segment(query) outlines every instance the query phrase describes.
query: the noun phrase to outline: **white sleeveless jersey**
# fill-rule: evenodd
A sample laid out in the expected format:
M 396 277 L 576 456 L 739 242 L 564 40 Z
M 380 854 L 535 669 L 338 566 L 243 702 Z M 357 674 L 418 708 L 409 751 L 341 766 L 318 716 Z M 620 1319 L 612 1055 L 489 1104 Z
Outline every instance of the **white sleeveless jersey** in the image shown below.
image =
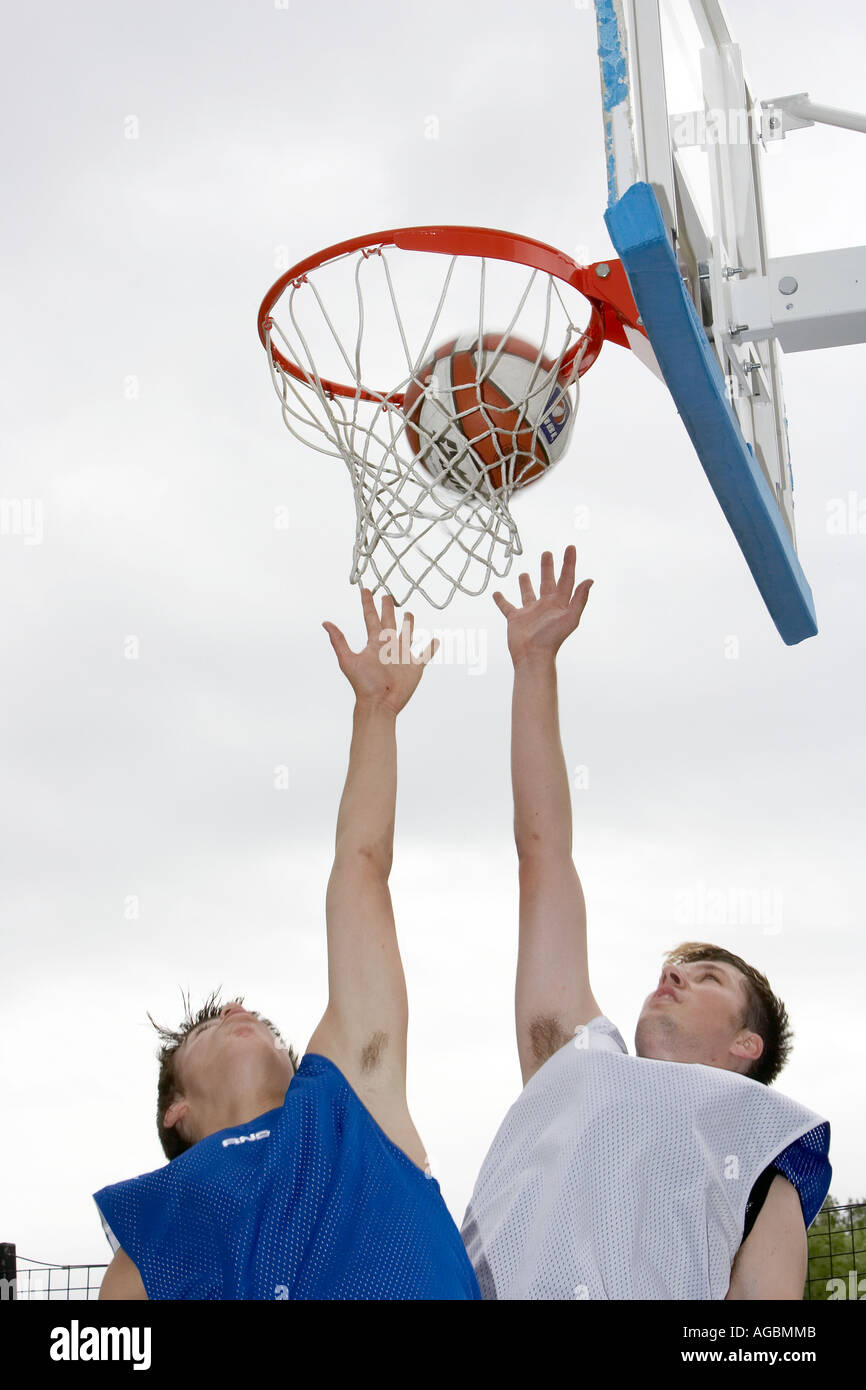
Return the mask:
M 601 1016 L 582 1029 L 535 1073 L 505 1118 L 484 1161 L 465 1217 L 462 1233 L 485 1299 L 725 1299 L 732 1265 L 743 1236 L 745 1212 L 751 1188 L 764 1169 L 793 1145 L 780 1168 L 799 1189 L 807 1227 L 829 1189 L 829 1126 L 816 1114 L 764 1085 L 737 1074 L 708 1066 L 630 1057 L 618 1030 Z

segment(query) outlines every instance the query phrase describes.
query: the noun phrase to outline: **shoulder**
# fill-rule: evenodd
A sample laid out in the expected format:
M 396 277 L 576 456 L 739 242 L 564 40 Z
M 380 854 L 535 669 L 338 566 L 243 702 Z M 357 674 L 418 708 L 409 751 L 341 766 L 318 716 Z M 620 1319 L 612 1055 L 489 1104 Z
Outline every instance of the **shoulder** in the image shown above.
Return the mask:
M 580 1057 L 588 1053 L 606 1053 L 628 1056 L 627 1047 L 615 1025 L 605 1015 L 597 1014 L 586 1023 L 576 1026 L 570 1034 L 563 1030 L 557 1019 L 537 1019 L 530 1030 L 533 1062 L 522 1067 L 524 1089 L 544 1087 Z
M 604 1015 L 599 1014 L 586 1023 L 575 1028 L 571 1037 L 561 1037 L 558 1050 L 563 1050 L 568 1043 L 577 1051 L 607 1052 L 627 1055 L 627 1047 L 619 1031 L 613 1022 Z
M 120 1247 L 108 1267 L 99 1290 L 99 1300 L 109 1301 L 148 1300 L 147 1294 L 137 1266 Z
M 313 1104 L 317 1107 L 336 1107 L 346 1116 L 351 1113 L 357 1126 L 356 1135 L 365 1134 L 377 1144 L 384 1138 L 393 1150 L 397 1150 L 401 1161 L 408 1160 L 413 1168 L 425 1171 L 427 1166 L 426 1152 L 411 1117 L 404 1092 L 393 1088 L 372 1069 L 368 1076 L 345 1070 L 329 1057 L 307 1051 L 287 1093 L 287 1100 L 291 1100 L 293 1089 L 297 1087 L 296 1097 L 309 1082 L 315 1087 Z M 330 1142 L 335 1145 L 337 1132 L 344 1133 L 342 1122 L 338 1127 L 328 1126 Z
M 350 1103 L 357 1099 L 357 1095 L 344 1069 L 331 1057 L 315 1049 L 305 1052 L 286 1093 L 284 1109 L 290 1120 L 295 1107 L 306 1102 L 316 1109 L 323 1105 L 329 1106 Z
M 618 1052 L 624 1054 L 628 1053 L 627 1047 L 617 1027 L 610 1019 L 603 1015 L 598 1015 L 581 1028 L 577 1029 L 575 1035 L 576 1045 L 580 1045 L 580 1039 L 583 1034 L 588 1035 L 588 1044 L 591 1050 Z

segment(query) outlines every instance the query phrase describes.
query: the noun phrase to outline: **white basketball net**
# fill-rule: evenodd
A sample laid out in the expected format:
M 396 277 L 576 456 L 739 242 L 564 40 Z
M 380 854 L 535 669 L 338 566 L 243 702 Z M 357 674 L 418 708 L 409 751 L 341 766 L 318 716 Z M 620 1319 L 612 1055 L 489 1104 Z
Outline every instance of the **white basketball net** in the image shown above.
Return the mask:
M 448 392 L 444 398 L 434 379 L 424 386 L 420 376 L 441 344 L 456 339 L 520 336 L 539 350 L 522 398 L 514 400 L 523 412 L 551 399 L 566 355 L 584 332 L 573 322 L 572 312 L 586 311 L 586 301 L 574 291 L 571 311 L 565 302 L 571 289 L 549 274 L 504 261 L 379 248 L 346 254 L 287 286 L 265 326 L 268 359 L 284 422 L 293 436 L 319 453 L 341 458 L 349 471 L 355 501 L 356 525 L 350 581 L 388 592 L 400 606 L 417 590 L 436 608 L 445 608 L 458 590 L 471 596 L 484 592 L 492 574 L 503 578 L 523 546 L 507 504 L 522 480 L 515 459 L 526 461 L 525 451 L 503 449 L 503 431 L 476 398 L 472 412 L 485 415 L 485 434 L 495 442 L 498 487 L 469 441 L 461 456 L 448 456 L 441 446 L 447 425 L 462 418 Z M 433 396 L 442 427 L 424 428 L 413 405 L 411 427 L 422 447 L 426 468 L 407 437 L 407 416 L 391 397 L 405 394 L 414 381 L 422 397 Z M 577 410 L 577 368 L 586 346 L 580 347 L 569 386 L 572 415 Z M 286 372 L 274 356 L 274 346 L 304 374 L 302 383 Z M 479 354 L 485 378 L 494 368 L 502 350 Z M 355 388 L 352 396 L 333 395 L 322 382 L 340 382 Z M 534 451 L 538 423 L 531 430 Z M 527 424 L 520 426 L 525 448 Z

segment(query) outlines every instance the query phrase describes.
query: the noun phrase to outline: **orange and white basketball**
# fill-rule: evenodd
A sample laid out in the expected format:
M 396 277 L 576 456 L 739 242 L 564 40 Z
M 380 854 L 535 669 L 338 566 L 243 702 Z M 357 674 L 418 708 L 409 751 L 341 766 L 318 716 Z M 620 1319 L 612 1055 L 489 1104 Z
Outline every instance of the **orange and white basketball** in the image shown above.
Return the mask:
M 468 334 L 440 346 L 406 390 L 403 408 L 410 447 L 436 481 L 457 491 L 499 489 L 505 484 L 519 488 L 537 479 L 562 456 L 569 441 L 575 415 L 567 391 L 552 376 L 554 364 L 529 343 L 517 337 L 488 333 L 481 338 Z

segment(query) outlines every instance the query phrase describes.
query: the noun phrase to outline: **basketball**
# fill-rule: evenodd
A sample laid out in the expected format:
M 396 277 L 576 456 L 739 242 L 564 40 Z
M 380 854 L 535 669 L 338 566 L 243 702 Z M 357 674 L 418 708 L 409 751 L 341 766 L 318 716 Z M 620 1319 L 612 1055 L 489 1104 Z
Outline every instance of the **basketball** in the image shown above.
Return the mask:
M 481 337 L 466 334 L 439 347 L 410 384 L 404 398 L 407 436 L 412 450 L 435 481 L 460 493 L 480 487 L 482 491 L 524 486 L 540 477 L 566 450 L 575 416 L 567 390 L 553 377 L 555 364 L 524 339 L 489 333 Z

